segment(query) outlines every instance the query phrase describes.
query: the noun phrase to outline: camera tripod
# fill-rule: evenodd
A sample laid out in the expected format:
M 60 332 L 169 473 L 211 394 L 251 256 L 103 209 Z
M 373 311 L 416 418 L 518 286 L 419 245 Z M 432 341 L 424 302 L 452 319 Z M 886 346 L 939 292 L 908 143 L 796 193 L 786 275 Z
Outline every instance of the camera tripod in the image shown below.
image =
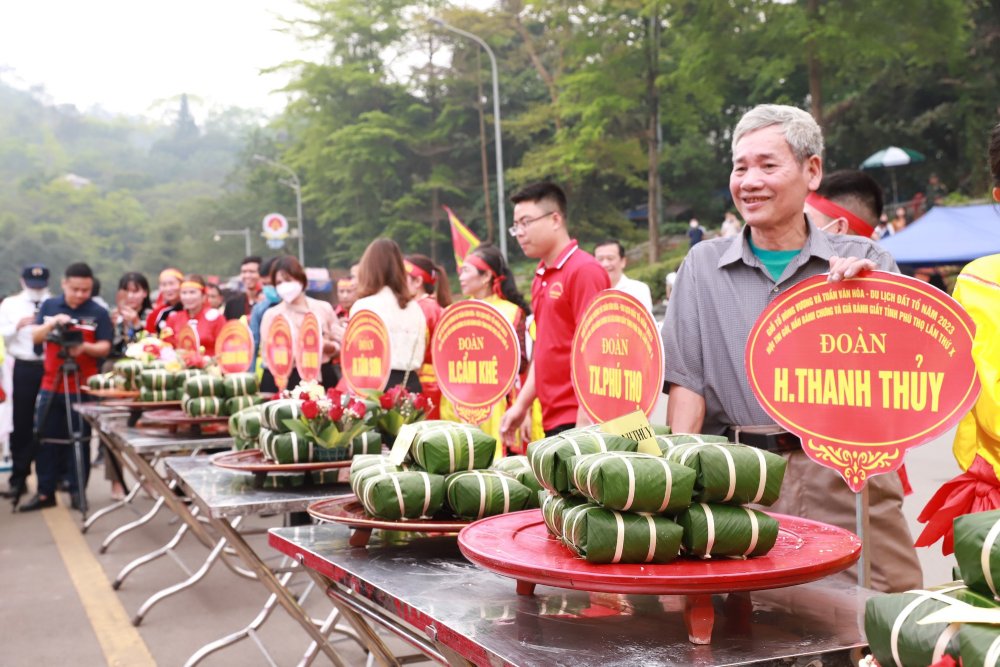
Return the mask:
M 62 393 L 53 392 L 37 420 L 34 433 L 36 449 L 41 446 L 46 425 L 54 403 L 61 396 L 66 419 L 68 440 L 44 438 L 47 442 L 57 445 L 70 444 L 73 448 L 79 510 L 86 521 L 88 509 L 85 488 L 86 490 L 85 456 L 83 450 L 82 430 L 74 427 L 72 405 L 82 403 L 80 387 L 80 368 L 76 359 L 68 353 L 68 346 L 63 346 L 58 355 L 62 360 L 56 374 L 54 386 L 62 386 Z M 75 388 L 71 394 L 70 390 L 71 386 Z M 17 506 L 17 499 L 15 499 L 15 511 Z

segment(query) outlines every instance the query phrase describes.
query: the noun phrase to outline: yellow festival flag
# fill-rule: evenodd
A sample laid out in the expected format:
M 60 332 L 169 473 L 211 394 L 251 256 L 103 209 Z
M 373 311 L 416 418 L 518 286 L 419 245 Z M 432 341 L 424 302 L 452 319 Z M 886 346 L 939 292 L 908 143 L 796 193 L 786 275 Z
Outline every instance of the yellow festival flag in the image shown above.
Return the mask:
M 448 206 L 442 206 L 448 217 L 451 228 L 451 233 L 456 262 L 456 266 L 461 266 L 466 256 L 481 243 L 480 239 L 469 229 L 460 220 Z

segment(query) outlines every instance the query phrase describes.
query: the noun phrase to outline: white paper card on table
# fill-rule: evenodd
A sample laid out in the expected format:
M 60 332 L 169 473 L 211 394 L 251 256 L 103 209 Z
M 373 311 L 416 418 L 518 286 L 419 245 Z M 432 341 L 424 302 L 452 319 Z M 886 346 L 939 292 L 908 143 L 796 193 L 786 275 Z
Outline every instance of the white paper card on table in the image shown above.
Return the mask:
M 401 427 L 389 455 L 390 462 L 396 466 L 402 465 L 416 437 L 418 430 L 414 424 L 407 424 Z
M 660 457 L 662 453 L 655 440 L 655 435 L 644 412 L 640 409 L 619 417 L 604 422 L 599 425 L 600 430 L 608 434 L 617 435 L 634 440 L 639 443 L 637 452 L 650 454 Z
M 978 623 L 1000 625 L 1000 608 L 982 608 L 960 602 L 953 604 L 932 613 L 917 621 L 921 625 L 941 623 Z

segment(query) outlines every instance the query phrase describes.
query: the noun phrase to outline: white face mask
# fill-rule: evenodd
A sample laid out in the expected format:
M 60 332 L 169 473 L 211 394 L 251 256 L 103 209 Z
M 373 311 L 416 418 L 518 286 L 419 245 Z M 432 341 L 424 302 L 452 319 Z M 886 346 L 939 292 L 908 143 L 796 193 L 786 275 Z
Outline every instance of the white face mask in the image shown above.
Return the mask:
M 842 217 L 839 217 L 832 220 L 822 227 L 819 227 L 820 231 L 825 231 L 831 227 L 838 224 L 839 222 L 844 221 L 846 222 L 846 219 Z
M 302 294 L 303 288 L 299 282 L 294 280 L 278 284 L 275 289 L 285 303 L 290 303 L 294 301 Z
M 28 296 L 31 301 L 40 301 L 45 299 L 46 295 L 46 289 L 44 288 L 37 289 L 31 288 L 26 288 L 26 292 Z

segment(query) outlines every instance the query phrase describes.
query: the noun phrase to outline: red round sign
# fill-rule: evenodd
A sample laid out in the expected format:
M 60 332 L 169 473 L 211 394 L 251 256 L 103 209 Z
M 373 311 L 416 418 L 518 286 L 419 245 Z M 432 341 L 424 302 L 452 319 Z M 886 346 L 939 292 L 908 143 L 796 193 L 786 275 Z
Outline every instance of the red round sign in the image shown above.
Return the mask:
M 516 334 L 510 322 L 494 307 L 483 301 L 469 300 L 448 306 L 436 328 L 432 341 L 432 356 L 434 369 L 441 392 L 454 404 L 457 415 L 468 423 L 477 424 L 487 420 L 494 405 L 510 392 L 514 385 L 520 365 L 520 348 Z
M 292 330 L 288 320 L 284 316 L 279 314 L 274 319 L 270 326 L 266 339 L 262 342 L 265 360 L 279 390 L 284 390 L 287 385 L 288 379 L 292 371 L 294 362 Z
M 196 321 L 190 320 L 181 326 L 175 336 L 176 346 L 177 350 L 192 352 L 198 352 L 200 345 L 199 336 L 195 327 Z
M 571 370 L 573 386 L 578 400 L 592 420 L 603 422 L 639 410 L 650 415 L 662 390 L 664 368 L 662 347 L 656 325 L 651 315 L 637 299 L 619 290 L 609 289 L 601 292 L 585 311 L 573 338 Z
M 240 320 L 230 320 L 223 325 L 216 339 L 214 354 L 216 362 L 224 373 L 235 373 L 248 371 L 252 363 L 253 343 L 252 335 L 248 325 Z
M 349 388 L 356 393 L 361 393 L 367 390 L 383 390 L 387 382 L 390 371 L 390 345 L 386 326 L 379 316 L 369 310 L 361 310 L 351 316 L 345 332 L 341 349 L 342 371 Z
M 296 367 L 302 380 L 309 381 L 318 381 L 321 375 L 322 353 L 323 342 L 321 328 L 317 317 L 311 312 L 305 315 L 298 331 L 296 358 Z
M 975 325 L 966 312 L 946 294 L 921 281 L 894 273 L 872 272 L 860 278 L 829 284 L 824 274 L 803 281 L 778 298 L 761 315 L 749 335 L 744 359 L 749 383 L 761 406 L 776 422 L 802 439 L 804 452 L 814 460 L 841 473 L 853 491 L 860 491 L 869 475 L 888 473 L 902 465 L 905 450 L 935 438 L 959 421 L 975 402 L 980 386 L 971 354 Z

